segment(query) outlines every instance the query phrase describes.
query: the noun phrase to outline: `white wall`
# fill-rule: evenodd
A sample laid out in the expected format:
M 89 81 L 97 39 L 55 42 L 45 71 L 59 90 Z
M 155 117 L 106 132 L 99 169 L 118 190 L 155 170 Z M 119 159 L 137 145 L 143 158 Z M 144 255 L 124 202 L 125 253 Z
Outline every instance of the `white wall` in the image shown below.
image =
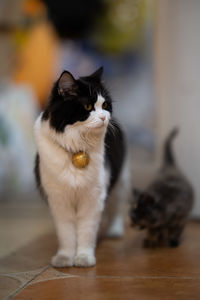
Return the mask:
M 158 148 L 160 151 L 163 139 L 172 127 L 177 124 L 180 128 L 180 134 L 176 141 L 175 150 L 179 164 L 190 179 L 195 187 L 196 197 L 196 202 L 193 214 L 200 216 L 200 0 L 159 0 L 157 3 L 157 9 L 155 41 L 155 73 L 157 109 L 157 122 Z

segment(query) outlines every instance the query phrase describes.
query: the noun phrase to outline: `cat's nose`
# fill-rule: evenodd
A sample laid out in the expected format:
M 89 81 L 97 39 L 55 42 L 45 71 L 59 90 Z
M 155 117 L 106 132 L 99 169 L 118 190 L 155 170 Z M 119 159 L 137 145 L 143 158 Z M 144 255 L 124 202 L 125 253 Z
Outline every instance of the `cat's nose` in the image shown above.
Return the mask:
M 99 116 L 99 118 L 103 121 L 105 121 L 105 116 Z

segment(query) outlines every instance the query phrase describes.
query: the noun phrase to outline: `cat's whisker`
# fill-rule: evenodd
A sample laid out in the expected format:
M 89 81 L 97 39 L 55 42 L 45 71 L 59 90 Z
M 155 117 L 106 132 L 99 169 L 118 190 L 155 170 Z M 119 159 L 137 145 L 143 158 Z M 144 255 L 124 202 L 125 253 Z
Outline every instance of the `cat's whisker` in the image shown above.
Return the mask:
M 115 136 L 116 136 L 116 129 L 114 125 L 113 126 L 112 122 L 109 122 L 108 127 L 108 131 L 109 129 L 111 133 Z

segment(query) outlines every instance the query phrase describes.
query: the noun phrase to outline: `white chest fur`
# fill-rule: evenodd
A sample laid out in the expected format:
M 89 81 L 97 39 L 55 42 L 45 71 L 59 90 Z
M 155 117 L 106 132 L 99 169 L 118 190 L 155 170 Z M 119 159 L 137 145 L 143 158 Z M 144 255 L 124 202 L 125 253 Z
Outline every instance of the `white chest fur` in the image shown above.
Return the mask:
M 86 168 L 82 169 L 78 169 L 73 165 L 72 160 L 72 153 L 70 150 L 74 147 L 75 152 L 78 148 L 85 150 L 86 146 L 83 142 L 80 142 L 80 137 L 78 138 L 74 135 L 72 136 L 73 131 L 66 137 L 70 146 L 68 151 L 66 150 L 58 144 L 59 140 L 64 140 L 63 136 L 56 134 L 52 130 L 49 126 L 48 121 L 41 121 L 41 115 L 37 120 L 35 126 L 35 137 L 38 150 L 40 157 L 40 163 L 41 177 L 43 181 L 43 184 L 47 184 L 47 182 L 52 182 L 72 188 L 89 188 L 97 184 L 102 186 L 106 184 L 105 180 L 108 180 L 108 175 L 106 170 L 104 166 L 104 134 L 99 142 L 95 144 L 95 147 L 86 149 L 90 157 L 90 162 Z M 75 142 L 76 138 L 79 141 Z

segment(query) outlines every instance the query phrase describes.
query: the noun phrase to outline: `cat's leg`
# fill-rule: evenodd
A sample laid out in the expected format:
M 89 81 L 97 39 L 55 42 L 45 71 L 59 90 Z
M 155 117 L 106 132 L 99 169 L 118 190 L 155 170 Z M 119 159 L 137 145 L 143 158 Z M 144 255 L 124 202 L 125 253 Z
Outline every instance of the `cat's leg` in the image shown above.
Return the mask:
M 55 190 L 49 194 L 48 199 L 56 230 L 59 245 L 58 250 L 55 256 L 53 256 L 51 262 L 53 266 L 58 267 L 63 267 L 72 266 L 74 262 L 75 251 L 76 243 L 75 220 L 75 213 L 73 207 L 70 202 L 66 200 L 66 195 L 59 190 L 55 191 Z
M 150 228 L 147 230 L 147 234 L 146 237 L 144 241 L 144 247 L 148 248 L 149 247 L 156 247 L 160 245 L 160 241 L 159 243 L 160 237 L 160 228 Z
M 124 205 L 123 200 L 124 200 L 119 189 L 118 185 L 111 193 L 107 201 L 104 216 L 104 222 L 102 225 L 102 229 L 101 236 L 105 235 L 106 237 L 117 238 L 122 236 L 124 232 L 124 223 L 123 219 Z
M 144 246 L 147 247 L 152 247 L 167 246 L 168 244 L 168 228 L 163 226 L 161 227 L 153 228 L 149 228 L 147 232 L 147 236 L 144 242 Z
M 185 224 L 183 223 L 179 223 L 181 224 L 171 225 L 168 230 L 169 231 L 168 244 L 171 247 L 177 247 L 179 245 L 180 241 L 180 237 L 184 228 Z
M 77 215 L 77 250 L 74 262 L 75 266 L 86 267 L 92 266 L 96 264 L 95 252 L 97 235 L 102 214 L 103 207 L 104 205 L 105 193 L 103 193 L 99 196 L 92 196 L 92 191 L 91 194 L 87 193 L 83 195 L 79 204 Z
M 110 194 L 107 201 L 105 209 L 105 217 L 108 221 L 108 224 L 107 228 L 106 233 L 105 232 L 106 237 L 117 238 L 122 236 L 124 232 L 124 216 L 128 214 L 125 210 L 129 199 L 130 199 L 131 190 L 130 177 L 130 172 L 128 162 L 126 162 L 118 180 Z

